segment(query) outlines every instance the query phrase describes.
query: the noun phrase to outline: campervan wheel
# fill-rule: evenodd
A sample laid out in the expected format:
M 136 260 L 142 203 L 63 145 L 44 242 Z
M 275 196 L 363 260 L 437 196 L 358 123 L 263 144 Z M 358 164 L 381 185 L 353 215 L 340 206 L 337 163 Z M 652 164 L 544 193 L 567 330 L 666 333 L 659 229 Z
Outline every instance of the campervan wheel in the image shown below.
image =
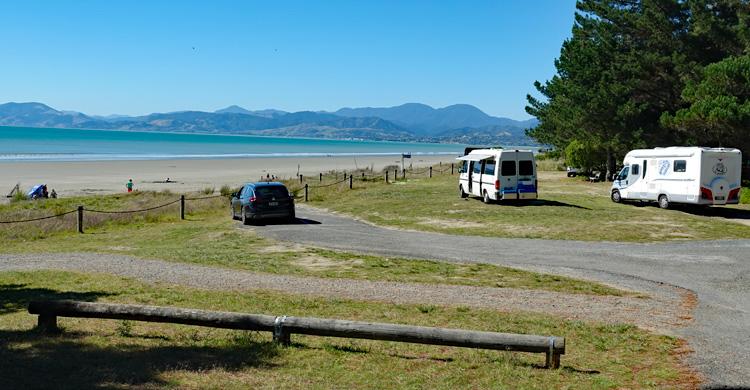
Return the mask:
M 614 190 L 611 194 L 611 200 L 616 203 L 620 203 L 622 201 L 621 196 L 621 195 L 618 190 Z

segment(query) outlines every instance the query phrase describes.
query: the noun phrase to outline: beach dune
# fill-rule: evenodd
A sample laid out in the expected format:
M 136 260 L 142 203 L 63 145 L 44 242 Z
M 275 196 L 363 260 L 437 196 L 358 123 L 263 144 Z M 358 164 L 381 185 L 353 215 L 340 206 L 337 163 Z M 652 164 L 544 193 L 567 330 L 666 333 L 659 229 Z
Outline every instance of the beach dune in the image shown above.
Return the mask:
M 41 162 L 0 162 L 0 193 L 6 195 L 18 182 L 24 191 L 36 184 L 46 183 L 50 189 L 55 189 L 59 196 L 71 196 L 125 192 L 125 183 L 132 178 L 137 190 L 150 190 L 159 191 L 168 189 L 175 192 L 185 192 L 198 191 L 208 187 L 219 189 L 223 185 L 237 186 L 245 182 L 258 180 L 268 174 L 283 178 L 294 178 L 298 172 L 306 176 L 314 176 L 334 170 L 339 171 L 372 168 L 378 173 L 387 165 L 400 165 L 400 156 L 370 156 L 350 157 L 337 156 L 333 157 L 212 159 L 151 160 L 128 161 Z M 423 167 L 441 162 L 449 164 L 454 161 L 451 156 L 442 155 L 416 156 L 406 160 L 406 166 Z M 171 183 L 165 182 L 168 177 Z

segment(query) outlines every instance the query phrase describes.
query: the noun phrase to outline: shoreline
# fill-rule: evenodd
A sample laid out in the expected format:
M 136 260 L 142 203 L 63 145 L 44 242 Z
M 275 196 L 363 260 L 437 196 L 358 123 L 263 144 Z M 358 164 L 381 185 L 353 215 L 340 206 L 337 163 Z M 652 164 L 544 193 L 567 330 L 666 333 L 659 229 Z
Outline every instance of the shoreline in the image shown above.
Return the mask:
M 331 171 L 349 171 L 366 168 L 379 172 L 388 165 L 401 165 L 401 160 L 399 155 L 356 155 L 358 156 L 229 158 L 192 159 L 126 160 L 90 161 L 42 161 L 0 162 L 0 195 L 7 202 L 5 197 L 18 182 L 24 192 L 36 184 L 47 184 L 49 190 L 53 189 L 62 197 L 101 194 L 125 193 L 125 182 L 132 178 L 136 190 L 153 191 L 169 190 L 178 193 L 198 191 L 208 188 L 219 189 L 222 185 L 237 186 L 245 182 L 256 181 L 267 175 L 274 175 L 280 178 L 293 178 L 299 173 L 306 176 L 314 176 Z M 440 163 L 449 164 L 456 161 L 451 155 L 413 155 L 412 159 L 406 159 L 404 164 L 418 168 Z

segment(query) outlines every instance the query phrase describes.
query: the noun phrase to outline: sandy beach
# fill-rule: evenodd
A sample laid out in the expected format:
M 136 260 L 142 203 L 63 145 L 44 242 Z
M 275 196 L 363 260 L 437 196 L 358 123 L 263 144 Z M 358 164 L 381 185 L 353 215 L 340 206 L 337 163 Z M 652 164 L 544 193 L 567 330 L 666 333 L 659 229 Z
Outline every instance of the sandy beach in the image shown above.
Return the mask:
M 236 186 L 244 182 L 255 181 L 269 174 L 284 178 L 296 177 L 297 171 L 306 176 L 318 176 L 320 172 L 352 170 L 373 167 L 378 173 L 387 165 L 401 164 L 399 156 L 361 156 L 356 158 L 350 156 L 344 157 L 271 158 L 154 160 L 130 161 L 43 162 L 14 162 L 0 163 L 0 194 L 4 195 L 10 192 L 16 183 L 20 183 L 22 191 L 26 191 L 35 184 L 47 184 L 50 189 L 55 189 L 59 196 L 72 196 L 124 192 L 126 180 L 133 178 L 135 189 L 160 191 L 168 189 L 177 193 L 201 190 L 207 187 L 214 187 L 218 190 L 224 184 Z M 435 156 L 418 156 L 406 161 L 406 166 L 422 167 L 441 162 L 450 164 L 455 161 L 450 155 Z M 172 182 L 166 183 L 167 177 Z

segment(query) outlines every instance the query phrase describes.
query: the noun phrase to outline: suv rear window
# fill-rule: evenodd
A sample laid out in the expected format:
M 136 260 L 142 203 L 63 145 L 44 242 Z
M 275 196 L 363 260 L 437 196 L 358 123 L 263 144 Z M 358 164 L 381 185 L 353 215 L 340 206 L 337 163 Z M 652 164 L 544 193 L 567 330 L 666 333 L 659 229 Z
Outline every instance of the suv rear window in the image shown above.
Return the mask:
M 502 161 L 501 166 L 501 176 L 515 176 L 516 174 L 516 162 L 514 161 L 509 161 L 505 160 L 507 161 Z
M 533 165 L 532 161 L 528 160 L 522 160 L 520 161 L 519 162 L 519 175 L 524 176 L 529 176 L 533 175 Z
M 285 187 L 281 186 L 262 186 L 255 188 L 255 195 L 261 198 L 267 197 L 284 198 L 289 196 L 289 192 Z

